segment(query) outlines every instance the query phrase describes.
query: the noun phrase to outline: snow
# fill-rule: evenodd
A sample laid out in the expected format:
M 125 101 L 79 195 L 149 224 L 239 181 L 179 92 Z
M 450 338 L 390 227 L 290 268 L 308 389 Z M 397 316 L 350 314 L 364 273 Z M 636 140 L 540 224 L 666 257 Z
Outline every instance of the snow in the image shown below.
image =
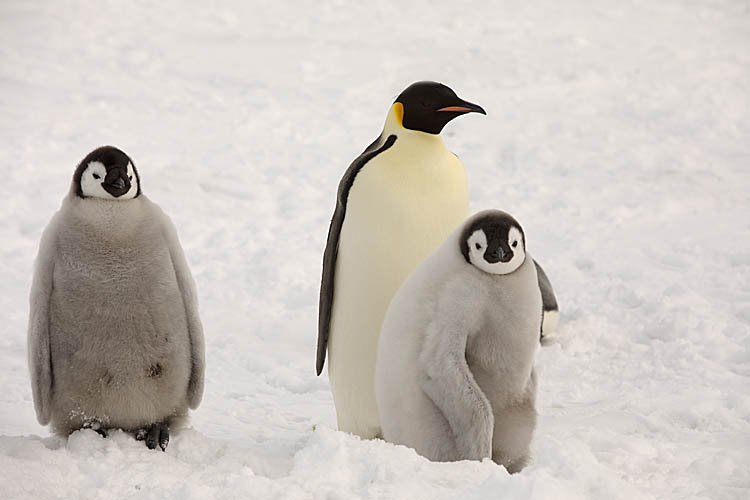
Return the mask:
M 267 2 L 90 1 L 51 2 L 4 0 L 0 3 L 0 295 L 0 489 L 4 498 L 371 498 L 750 499 L 750 69 L 750 7 L 743 0 L 555 2 L 325 1 Z M 327 377 L 314 377 L 318 283 L 323 250 L 338 181 L 345 168 L 379 132 L 392 99 L 411 81 L 439 79 L 489 113 L 460 118 L 447 126 L 443 137 L 468 169 L 472 209 L 502 208 L 523 223 L 530 251 L 546 267 L 562 306 L 559 331 L 539 352 L 540 389 L 533 464 L 513 477 L 491 462 L 430 463 L 409 449 L 338 433 Z M 141 174 L 142 187 L 175 221 L 198 286 L 207 343 L 206 395 L 188 430 L 173 435 L 167 453 L 153 452 L 120 431 L 103 440 L 91 429 L 60 439 L 36 424 L 26 364 L 27 299 L 39 236 L 67 191 L 75 165 L 93 148 L 113 143 L 130 154 Z

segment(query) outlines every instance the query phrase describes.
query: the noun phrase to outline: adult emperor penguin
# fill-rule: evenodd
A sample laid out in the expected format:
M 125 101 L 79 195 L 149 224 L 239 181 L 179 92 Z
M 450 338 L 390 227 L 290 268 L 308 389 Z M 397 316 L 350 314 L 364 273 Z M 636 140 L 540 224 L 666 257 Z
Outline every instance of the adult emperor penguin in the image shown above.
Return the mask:
M 76 168 L 70 191 L 42 235 L 31 292 L 28 346 L 33 397 L 38 421 L 43 425 L 50 423 L 55 433 L 66 436 L 77 429 L 91 427 L 104 436 L 111 427 L 132 432 L 150 448 L 167 448 L 170 429 L 184 421 L 189 407 L 195 409 L 201 401 L 204 384 L 204 341 L 194 284 L 174 227 L 162 210 L 142 194 L 139 174 L 130 157 L 118 149 L 107 145 L 88 154 Z
M 538 345 L 542 302 L 536 267 L 526 251 L 525 235 L 519 223 L 506 212 L 491 210 L 477 213 L 450 235 L 442 245 L 414 270 L 394 297 L 383 322 L 377 361 L 376 390 L 384 438 L 394 443 L 408 445 L 430 460 L 443 461 L 490 458 L 513 472 L 519 471 L 528 461 L 531 438 L 536 423 L 534 358 Z
M 433 82 L 417 82 L 405 89 L 398 97 L 389 110 L 382 133 L 349 167 L 339 184 L 336 208 L 330 225 L 324 257 L 320 296 L 317 359 L 317 374 L 322 373 L 327 349 L 329 354 L 329 376 L 335 404 L 339 429 L 367 438 L 379 436 L 380 428 L 374 392 L 374 375 L 378 336 L 384 314 L 392 297 L 406 277 L 469 213 L 467 180 L 463 166 L 457 157 L 448 150 L 440 135 L 445 125 L 454 118 L 471 112 L 486 113 L 481 107 L 461 99 L 447 86 Z

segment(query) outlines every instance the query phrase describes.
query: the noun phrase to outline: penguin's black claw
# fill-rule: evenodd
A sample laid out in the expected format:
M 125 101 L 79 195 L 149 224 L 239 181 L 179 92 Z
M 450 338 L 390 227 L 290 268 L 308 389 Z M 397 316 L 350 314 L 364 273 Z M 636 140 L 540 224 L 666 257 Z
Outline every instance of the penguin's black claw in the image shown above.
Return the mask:
M 108 438 L 108 433 L 106 429 L 102 427 L 100 422 L 95 421 L 93 422 L 87 422 L 83 424 L 82 429 L 89 429 L 93 430 L 97 433 L 103 438 Z
M 159 438 L 160 432 L 160 428 L 159 424 L 154 424 L 149 431 L 145 439 L 147 447 L 150 449 L 155 449 Z
M 156 449 L 157 444 L 162 451 L 166 451 L 169 441 L 169 428 L 167 424 L 161 423 L 157 423 L 152 425 L 149 429 L 141 429 L 136 432 L 135 435 L 136 440 L 145 440 L 146 446 L 150 449 Z
M 161 429 L 161 433 L 159 439 L 159 445 L 162 450 L 162 451 L 166 451 L 166 449 L 170 439 L 168 426 L 164 425 L 163 425 Z

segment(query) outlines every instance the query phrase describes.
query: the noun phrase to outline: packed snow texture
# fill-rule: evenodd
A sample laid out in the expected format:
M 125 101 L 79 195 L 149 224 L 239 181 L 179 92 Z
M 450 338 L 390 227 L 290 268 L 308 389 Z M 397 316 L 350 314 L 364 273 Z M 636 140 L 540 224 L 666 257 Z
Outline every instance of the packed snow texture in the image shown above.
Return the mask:
M 85 1 L 55 2 L 3 0 L 0 4 L 0 311 L 0 491 L 3 498 L 277 498 L 742 499 L 750 498 L 750 7 L 745 0 L 535 2 L 335 1 Z M 314 375 L 318 287 L 324 246 L 338 181 L 351 160 L 378 135 L 392 100 L 411 81 L 439 79 L 489 112 L 460 118 L 445 127 L 444 140 L 461 158 L 468 172 L 472 209 L 501 208 L 514 214 L 526 229 L 529 250 L 547 268 L 562 308 L 559 335 L 539 350 L 540 391 L 533 463 L 517 476 L 490 462 L 431 463 L 407 448 L 338 433 L 327 377 Z M 107 143 L 129 152 L 140 171 L 143 189 L 175 222 L 198 286 L 207 344 L 206 392 L 189 429 L 174 434 L 166 453 L 152 451 L 119 430 L 105 440 L 89 429 L 65 439 L 52 436 L 35 421 L 26 358 L 27 297 L 40 234 L 67 191 L 74 167 L 90 150 Z

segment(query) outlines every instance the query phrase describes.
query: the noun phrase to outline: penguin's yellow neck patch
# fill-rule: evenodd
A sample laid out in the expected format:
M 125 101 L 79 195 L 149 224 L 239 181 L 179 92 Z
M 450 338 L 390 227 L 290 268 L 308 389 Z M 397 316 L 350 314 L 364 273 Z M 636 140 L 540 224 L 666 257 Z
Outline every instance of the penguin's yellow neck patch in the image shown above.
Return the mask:
M 399 102 L 397 102 L 393 104 L 393 109 L 396 120 L 399 126 L 403 127 L 403 123 L 404 109 L 403 104 Z

